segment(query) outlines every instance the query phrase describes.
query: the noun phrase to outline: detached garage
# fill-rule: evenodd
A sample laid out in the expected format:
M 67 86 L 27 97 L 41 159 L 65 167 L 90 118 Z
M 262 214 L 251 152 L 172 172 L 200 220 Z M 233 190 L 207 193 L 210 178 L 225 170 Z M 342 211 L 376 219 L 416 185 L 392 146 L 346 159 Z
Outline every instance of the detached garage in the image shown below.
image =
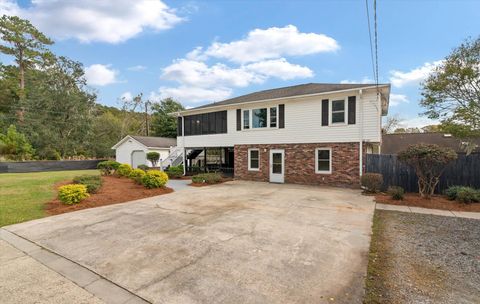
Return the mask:
M 145 164 L 151 167 L 152 165 L 146 158 L 146 154 L 149 152 L 158 152 L 160 156 L 159 164 L 169 156 L 170 152 L 176 145 L 176 139 L 172 138 L 160 137 L 134 136 L 128 135 L 111 148 L 116 150 L 116 161 L 122 163 L 129 164 L 135 168 L 140 165 Z

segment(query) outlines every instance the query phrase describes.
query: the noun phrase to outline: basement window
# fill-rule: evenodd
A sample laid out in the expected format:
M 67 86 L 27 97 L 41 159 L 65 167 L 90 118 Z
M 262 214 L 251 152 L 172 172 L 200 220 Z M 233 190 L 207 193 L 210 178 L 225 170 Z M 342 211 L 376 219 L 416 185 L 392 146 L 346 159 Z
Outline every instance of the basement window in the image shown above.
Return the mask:
M 259 149 L 249 149 L 248 152 L 248 170 L 251 171 L 259 171 L 259 163 L 260 159 L 259 153 Z
M 331 148 L 317 148 L 315 151 L 315 172 L 318 174 L 328 174 L 332 173 Z

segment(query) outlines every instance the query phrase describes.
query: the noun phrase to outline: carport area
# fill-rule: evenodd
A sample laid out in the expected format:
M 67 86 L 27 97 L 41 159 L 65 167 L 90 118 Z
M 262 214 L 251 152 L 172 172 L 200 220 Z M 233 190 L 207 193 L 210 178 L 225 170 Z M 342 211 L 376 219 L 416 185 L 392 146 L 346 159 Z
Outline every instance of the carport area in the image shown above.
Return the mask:
M 158 303 L 362 303 L 374 204 L 372 198 L 360 195 L 358 190 L 235 181 L 218 185 L 198 188 L 192 187 L 170 194 L 122 204 L 84 210 L 10 226 L 4 228 L 87 268 L 104 278 L 151 302 Z

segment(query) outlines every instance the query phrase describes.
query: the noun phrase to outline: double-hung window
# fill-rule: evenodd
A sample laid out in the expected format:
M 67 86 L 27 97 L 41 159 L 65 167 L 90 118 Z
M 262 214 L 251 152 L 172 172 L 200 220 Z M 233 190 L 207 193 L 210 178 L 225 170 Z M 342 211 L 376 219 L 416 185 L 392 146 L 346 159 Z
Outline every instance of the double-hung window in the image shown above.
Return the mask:
M 267 126 L 267 108 L 261 108 L 259 109 L 253 109 L 252 112 L 252 128 L 266 128 Z
M 248 152 L 248 170 L 251 171 L 259 171 L 260 159 L 259 149 L 249 149 Z
M 248 110 L 244 110 L 243 113 L 243 129 L 249 129 L 250 125 L 250 111 Z
M 271 107 L 270 110 L 270 127 L 272 128 L 276 128 L 277 126 L 277 107 Z
M 317 148 L 315 151 L 315 172 L 319 174 L 330 174 L 332 171 L 332 152 L 331 148 Z
M 346 104 L 344 99 L 340 100 L 333 100 L 331 103 L 331 123 L 334 124 L 342 124 L 346 122 Z

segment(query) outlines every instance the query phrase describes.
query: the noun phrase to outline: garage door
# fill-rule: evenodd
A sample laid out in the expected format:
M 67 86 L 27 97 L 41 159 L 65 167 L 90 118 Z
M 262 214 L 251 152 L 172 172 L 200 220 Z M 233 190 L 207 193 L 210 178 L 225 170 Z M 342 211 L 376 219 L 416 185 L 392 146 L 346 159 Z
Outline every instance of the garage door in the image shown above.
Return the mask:
M 146 155 L 144 151 L 133 151 L 132 153 L 131 160 L 132 166 L 133 168 L 137 168 L 140 165 L 144 165 L 146 162 Z

